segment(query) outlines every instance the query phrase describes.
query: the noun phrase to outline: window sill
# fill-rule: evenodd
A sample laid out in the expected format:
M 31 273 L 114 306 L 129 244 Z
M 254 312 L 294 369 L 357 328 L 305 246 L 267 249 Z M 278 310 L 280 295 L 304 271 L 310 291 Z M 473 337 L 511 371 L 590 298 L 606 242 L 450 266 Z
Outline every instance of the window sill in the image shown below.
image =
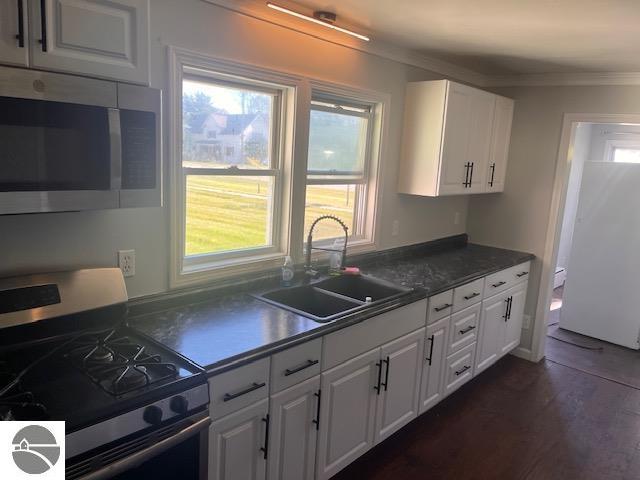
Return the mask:
M 191 286 L 251 273 L 264 272 L 271 269 L 281 267 L 284 262 L 285 254 L 281 252 L 277 252 L 249 257 L 217 260 L 217 261 L 204 262 L 192 265 L 184 266 L 181 271 L 172 279 L 171 288 L 179 288 Z

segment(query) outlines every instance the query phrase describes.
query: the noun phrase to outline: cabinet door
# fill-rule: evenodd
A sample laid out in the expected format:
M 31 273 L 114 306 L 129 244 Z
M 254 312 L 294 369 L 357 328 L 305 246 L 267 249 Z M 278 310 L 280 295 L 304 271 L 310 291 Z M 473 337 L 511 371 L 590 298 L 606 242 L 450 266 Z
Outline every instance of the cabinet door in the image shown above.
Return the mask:
M 41 7 L 41 0 L 30 0 L 30 24 L 33 66 L 48 69 L 116 79 L 138 83 L 149 84 L 149 27 L 149 0 L 44 0 Z
M 419 407 L 419 394 L 425 334 L 425 329 L 421 328 L 417 331 L 393 341 L 381 347 L 381 358 L 383 363 L 382 380 L 383 387 L 377 403 L 375 443 L 379 443 L 417 416 Z
M 376 348 L 323 373 L 321 377 L 321 387 L 322 393 L 316 479 L 321 480 L 328 479 L 354 460 L 370 449 L 374 441 L 374 425 L 376 410 L 376 402 L 378 395 L 374 388 L 377 384 L 381 367 L 380 356 L 380 349 Z
M 270 430 L 268 464 L 268 479 L 273 480 L 296 480 L 313 479 L 314 475 L 318 426 L 315 422 L 319 411 L 320 391 L 320 377 L 319 375 L 271 396 L 270 413 Z
M 445 121 L 442 142 L 441 161 L 438 194 L 443 195 L 460 194 L 469 193 L 469 188 L 464 185 L 467 178 L 465 165 L 468 161 L 468 150 L 471 134 L 473 115 L 472 116 L 474 89 L 469 87 L 449 82 L 445 111 Z
M 481 193 L 485 191 L 486 173 L 490 155 L 496 95 L 473 88 L 473 93 L 471 101 L 471 112 L 470 127 L 467 160 L 471 165 L 470 180 L 471 184 L 469 188 L 465 189 L 466 193 Z
M 520 342 L 527 289 L 528 282 L 524 282 L 514 287 L 508 291 L 511 298 L 511 302 L 509 319 L 505 323 L 505 340 L 502 347 L 501 352 L 504 355 L 518 346 Z
M 268 445 L 265 441 L 269 419 L 268 412 L 268 399 L 264 399 L 247 407 L 213 422 L 210 428 L 209 445 L 209 480 L 261 480 L 265 478 L 266 472 L 266 462 L 264 448 Z
M 512 99 L 496 96 L 492 135 L 491 142 L 491 149 L 487 171 L 487 176 L 485 184 L 487 192 L 503 192 L 504 186 L 510 141 L 514 103 Z
M 447 351 L 449 339 L 450 317 L 447 317 L 427 327 L 426 332 L 426 341 L 425 345 L 423 370 L 421 384 L 420 407 L 419 413 L 424 413 L 443 398 L 443 383 L 444 363 Z
M 481 318 L 477 344 L 477 349 L 475 363 L 475 372 L 478 373 L 484 370 L 494 363 L 502 354 L 502 348 L 505 343 L 505 317 L 509 295 L 506 292 L 483 301 Z
M 27 66 L 28 62 L 28 48 L 27 11 L 26 0 L 2 0 L 0 3 L 0 63 L 16 65 Z M 22 27 L 22 40 L 20 41 L 18 37 L 21 33 L 20 28 L 20 20 Z

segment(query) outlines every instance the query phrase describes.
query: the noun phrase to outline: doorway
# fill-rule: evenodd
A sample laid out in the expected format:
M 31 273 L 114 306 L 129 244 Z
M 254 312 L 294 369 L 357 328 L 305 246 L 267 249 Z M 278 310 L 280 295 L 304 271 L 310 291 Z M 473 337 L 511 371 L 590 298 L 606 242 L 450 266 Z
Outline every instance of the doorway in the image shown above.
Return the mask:
M 546 301 L 546 321 L 544 349 L 548 360 L 619 382 L 640 388 L 640 321 L 637 317 L 629 291 L 636 277 L 633 255 L 629 245 L 632 238 L 640 238 L 640 221 L 635 213 L 635 205 L 640 205 L 640 193 L 636 185 L 640 184 L 640 125 L 628 122 L 583 122 L 571 123 L 571 136 L 567 151 L 564 204 L 558 210 L 555 260 L 552 264 L 549 286 L 550 293 Z

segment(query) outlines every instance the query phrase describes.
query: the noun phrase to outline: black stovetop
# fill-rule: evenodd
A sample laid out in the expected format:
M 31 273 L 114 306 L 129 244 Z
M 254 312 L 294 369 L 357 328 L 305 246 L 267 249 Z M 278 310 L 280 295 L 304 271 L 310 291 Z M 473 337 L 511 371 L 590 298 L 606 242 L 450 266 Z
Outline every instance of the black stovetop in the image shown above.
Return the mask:
M 123 324 L 119 324 L 105 329 L 71 333 L 0 347 L 0 392 L 11 383 L 11 388 L 0 396 L 0 420 L 65 420 L 68 433 L 189 388 L 206 381 L 201 368 L 187 359 Z

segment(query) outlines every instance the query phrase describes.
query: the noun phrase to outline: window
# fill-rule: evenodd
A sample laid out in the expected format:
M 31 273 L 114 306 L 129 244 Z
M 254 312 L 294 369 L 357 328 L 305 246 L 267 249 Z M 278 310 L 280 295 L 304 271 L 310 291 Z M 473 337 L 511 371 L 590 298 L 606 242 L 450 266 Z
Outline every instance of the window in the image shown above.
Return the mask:
M 305 211 L 305 236 L 315 218 L 327 214 L 336 216 L 345 222 L 349 228 L 351 241 L 366 238 L 367 194 L 369 176 L 373 123 L 374 105 L 353 102 L 317 95 L 312 99 L 310 115 L 307 180 Z M 314 232 L 314 240 L 321 239 L 328 240 L 342 236 L 343 232 L 337 223 L 331 222 L 319 223 Z
M 182 179 L 184 192 L 183 255 L 184 266 L 262 255 L 279 250 L 280 237 L 278 215 L 281 206 L 280 191 L 282 162 L 280 156 L 282 90 L 257 82 L 186 73 L 182 76 Z
M 613 161 L 623 163 L 640 163 L 640 148 L 623 148 L 615 147 L 613 150 Z

